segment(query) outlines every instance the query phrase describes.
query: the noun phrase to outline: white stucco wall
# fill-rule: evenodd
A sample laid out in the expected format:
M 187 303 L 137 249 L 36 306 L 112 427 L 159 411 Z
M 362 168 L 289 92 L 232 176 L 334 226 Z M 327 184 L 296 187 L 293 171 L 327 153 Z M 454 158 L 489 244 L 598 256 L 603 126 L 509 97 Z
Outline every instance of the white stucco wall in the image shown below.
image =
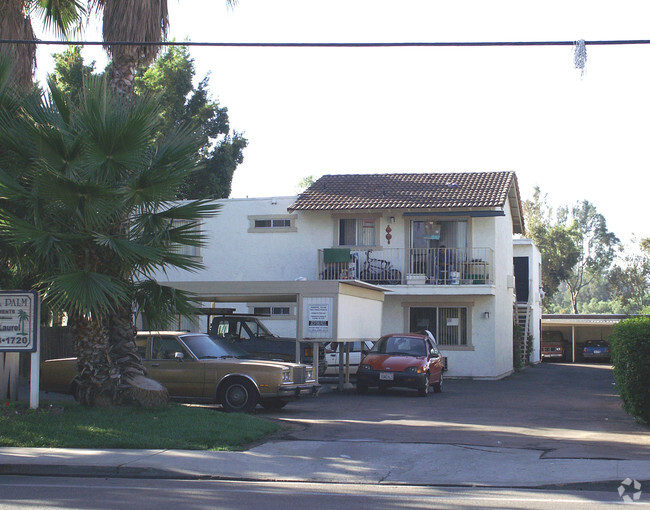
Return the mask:
M 513 279 L 513 235 L 509 204 L 505 204 L 505 216 L 468 218 L 469 247 L 493 250 L 492 271 L 493 288 L 487 294 L 471 288 L 465 295 L 448 287 L 446 295 L 439 295 L 439 290 L 430 285 L 430 294 L 423 296 L 406 296 L 397 289 L 386 294 L 383 305 L 341 296 L 337 306 L 346 313 L 342 317 L 343 336 L 353 338 L 368 337 L 367 330 L 379 335 L 408 330 L 408 306 L 467 306 L 469 346 L 465 347 L 440 346 L 449 363 L 449 376 L 487 378 L 503 377 L 512 371 L 512 312 L 514 289 L 509 285 Z M 291 214 L 295 219 L 296 232 L 251 233 L 249 217 L 269 215 L 288 216 L 287 207 L 293 203 L 296 196 L 221 200 L 222 209 L 219 215 L 205 221 L 204 228 L 208 243 L 200 252 L 207 270 L 194 273 L 172 270 L 166 275 L 159 275 L 160 280 L 183 281 L 291 281 L 300 278 L 318 280 L 318 250 L 336 245 L 336 216 L 328 212 L 298 212 Z M 407 248 L 410 220 L 397 211 L 384 211 L 378 221 L 378 239 L 382 248 Z M 291 337 L 297 335 L 295 318 L 264 319 L 270 330 L 279 335 Z M 249 304 L 233 303 L 238 312 L 250 312 Z M 385 237 L 388 225 L 392 228 L 390 246 Z M 364 324 L 364 317 L 374 317 L 375 324 Z
M 337 306 L 338 320 L 337 341 L 377 340 L 382 334 L 381 330 L 383 307 L 383 302 L 378 300 L 368 299 L 362 299 L 356 296 L 340 294 Z

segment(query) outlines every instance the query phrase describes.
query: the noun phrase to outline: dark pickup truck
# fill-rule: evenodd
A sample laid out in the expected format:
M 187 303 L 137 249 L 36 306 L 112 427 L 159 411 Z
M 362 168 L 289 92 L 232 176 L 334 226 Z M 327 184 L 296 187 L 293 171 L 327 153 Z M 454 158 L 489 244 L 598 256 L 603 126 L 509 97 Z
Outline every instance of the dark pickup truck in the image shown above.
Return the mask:
M 259 316 L 246 314 L 224 313 L 216 313 L 211 309 L 203 309 L 203 313 L 208 315 L 208 334 L 228 341 L 238 346 L 258 359 L 276 359 L 293 362 L 297 361 L 306 364 L 313 364 L 313 349 L 311 343 L 302 343 L 300 360 L 296 360 L 296 339 L 279 337 L 271 333 L 260 320 Z M 323 375 L 327 368 L 324 344 L 319 344 L 319 367 L 318 372 L 319 376 Z

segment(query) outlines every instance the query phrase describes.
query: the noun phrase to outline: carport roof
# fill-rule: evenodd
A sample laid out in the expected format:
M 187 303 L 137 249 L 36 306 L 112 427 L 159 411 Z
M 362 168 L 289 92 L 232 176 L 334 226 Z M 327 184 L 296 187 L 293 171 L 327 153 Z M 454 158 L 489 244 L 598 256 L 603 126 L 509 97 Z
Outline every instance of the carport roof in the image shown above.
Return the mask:
M 357 280 L 303 281 L 297 281 L 187 281 L 169 282 L 159 281 L 160 284 L 182 290 L 194 294 L 203 301 L 219 303 L 242 302 L 296 302 L 298 294 L 321 295 L 327 295 L 351 292 L 361 292 L 376 299 L 383 300 L 384 293 L 391 290 Z
M 649 317 L 645 315 L 605 314 L 542 314 L 542 323 L 550 325 L 613 325 L 627 318 L 642 317 Z

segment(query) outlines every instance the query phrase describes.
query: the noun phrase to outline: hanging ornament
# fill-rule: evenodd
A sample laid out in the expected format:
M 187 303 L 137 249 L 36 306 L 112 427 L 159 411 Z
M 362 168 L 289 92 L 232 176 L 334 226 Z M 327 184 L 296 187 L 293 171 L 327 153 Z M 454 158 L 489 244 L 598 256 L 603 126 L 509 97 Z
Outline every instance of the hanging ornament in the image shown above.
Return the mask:
M 586 64 L 587 58 L 586 48 L 584 39 L 580 39 L 574 43 L 574 64 L 575 68 L 581 70 L 581 76 L 585 75 L 584 74 L 584 69 Z
M 391 232 L 392 230 L 389 224 L 386 228 L 386 234 L 387 244 L 390 245 L 390 242 L 392 238 Z

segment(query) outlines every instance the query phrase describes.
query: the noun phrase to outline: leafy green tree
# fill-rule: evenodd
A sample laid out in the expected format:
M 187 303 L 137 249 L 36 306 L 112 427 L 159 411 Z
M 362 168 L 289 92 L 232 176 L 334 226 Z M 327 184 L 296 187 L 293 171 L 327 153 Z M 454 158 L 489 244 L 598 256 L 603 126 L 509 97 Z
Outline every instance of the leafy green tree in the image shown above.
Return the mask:
M 179 188 L 176 195 L 180 199 L 214 198 L 226 198 L 230 195 L 232 179 L 237 166 L 243 162 L 243 151 L 248 142 L 242 135 L 236 132 L 230 133 L 228 110 L 217 102 L 210 99 L 207 76 L 199 83 L 198 88 L 194 88 L 195 66 L 187 48 L 179 47 L 169 47 L 136 81 L 136 93 L 160 93 L 163 112 L 161 118 L 160 133 L 164 135 L 182 124 L 192 126 L 201 140 L 200 160 L 197 169 Z
M 299 182 L 296 189 L 296 193 L 299 194 L 303 192 L 316 182 L 317 178 L 313 175 L 309 175 L 309 176 L 302 178 Z
M 627 313 L 641 313 L 644 308 L 650 304 L 650 239 L 644 239 L 639 242 L 639 251 L 625 254 L 620 265 L 615 265 L 610 272 L 609 277 L 609 282 L 612 289 L 623 306 L 628 308 Z
M 51 97 L 15 97 L 10 88 L 0 86 L 0 193 L 0 241 L 12 247 L 16 265 L 20 258 L 30 260 L 38 279 L 37 287 L 53 309 L 67 311 L 74 334 L 78 365 L 78 394 L 83 404 L 139 402 L 146 406 L 166 403 L 166 389 L 145 377 L 135 346 L 132 319 L 134 309 L 143 313 L 153 327 L 160 327 L 176 312 L 192 316 L 191 296 L 160 286 L 152 278 L 155 272 L 170 266 L 197 271 L 202 265 L 176 248 L 180 245 L 201 246 L 204 240 L 197 227 L 201 219 L 216 213 L 218 207 L 205 201 L 172 202 L 177 188 L 194 169 L 200 143 L 192 131 L 180 128 L 154 143 L 160 112 L 156 98 L 147 96 L 125 98 L 110 91 L 106 81 L 95 78 L 88 80 L 77 106 L 51 81 Z
M 54 71 L 52 75 L 56 81 L 59 89 L 70 97 L 71 102 L 76 105 L 80 100 L 79 96 L 83 88 L 84 80 L 93 75 L 95 71 L 95 64 L 94 60 L 90 65 L 85 65 L 81 54 L 82 46 L 72 46 L 62 52 L 54 55 Z
M 572 269 L 578 261 L 580 252 L 577 243 L 577 233 L 571 226 L 566 224 L 567 210 L 563 208 L 556 212 L 549 206 L 547 195 L 542 195 L 540 188 L 535 187 L 532 200 L 526 200 L 523 205 L 526 225 L 528 234 L 540 251 L 542 256 L 542 283 L 545 293 L 545 306 L 555 295 L 561 283 L 570 277 Z
M 581 291 L 595 279 L 605 274 L 613 263 L 617 250 L 620 246 L 620 240 L 612 233 L 607 230 L 606 220 L 602 214 L 598 213 L 595 206 L 585 199 L 574 206 L 571 214 L 572 218 L 571 227 L 577 234 L 578 246 L 580 250 L 578 261 L 572 268 L 571 274 L 566 281 L 571 298 L 573 313 L 578 313 L 578 299 Z

